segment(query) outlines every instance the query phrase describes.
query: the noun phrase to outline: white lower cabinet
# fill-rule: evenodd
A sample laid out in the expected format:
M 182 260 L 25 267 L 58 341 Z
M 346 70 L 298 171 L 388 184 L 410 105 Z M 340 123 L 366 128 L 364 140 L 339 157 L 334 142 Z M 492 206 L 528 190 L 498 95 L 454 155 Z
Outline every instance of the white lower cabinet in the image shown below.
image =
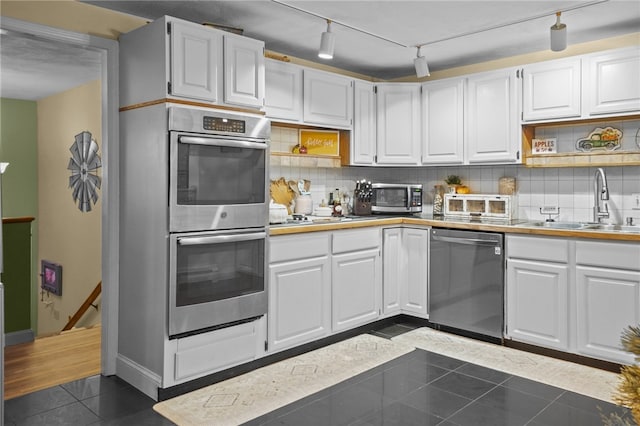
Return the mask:
M 347 230 L 333 233 L 332 264 L 332 328 L 334 332 L 345 330 L 374 321 L 379 317 L 381 309 L 382 277 L 380 246 L 381 237 L 379 228 L 370 229 Z
M 293 236 L 280 236 L 270 238 L 269 297 L 268 346 L 269 352 L 275 352 L 324 337 L 331 332 L 331 278 L 329 250 L 330 232 L 319 234 L 300 234 Z
M 623 330 L 631 325 L 640 324 L 640 244 L 632 242 L 591 241 L 542 237 L 530 237 L 507 235 L 507 274 L 506 291 L 507 337 L 522 342 L 627 365 L 634 362 L 633 355 L 623 350 L 620 341 Z
M 429 230 L 422 228 L 411 228 L 398 227 L 383 229 L 383 315 L 390 315 L 404 313 L 426 318 L 428 303 L 428 267 L 429 245 Z
M 509 336 L 516 340 L 565 351 L 569 349 L 568 334 L 568 265 L 509 258 L 507 269 L 507 327 Z
M 402 232 L 403 228 L 399 227 L 387 228 L 383 230 L 383 314 L 386 316 L 400 313 L 401 303 L 401 283 L 406 282 L 406 261 L 402 247 Z
M 238 365 L 249 362 L 264 355 L 264 342 L 266 338 L 266 320 L 264 316 L 258 320 L 192 336 L 167 341 L 167 353 L 174 355 L 166 360 L 163 387 L 167 387 L 186 382 L 208 374 Z
M 401 312 L 423 317 L 427 316 L 428 296 L 428 268 L 429 262 L 428 258 L 429 248 L 429 229 L 404 228 L 402 236 L 403 240 L 403 250 L 405 254 L 407 275 L 405 280 L 406 286 L 401 286 Z
M 569 270 L 568 240 L 542 237 L 526 237 L 507 235 L 506 313 L 507 335 L 515 340 L 564 351 L 569 350 L 568 320 Z
M 640 243 L 593 242 L 577 241 L 576 248 L 577 343 L 578 353 L 606 360 L 628 364 L 634 363 L 634 355 L 623 350 L 620 341 L 621 333 L 630 325 L 637 326 L 640 322 Z

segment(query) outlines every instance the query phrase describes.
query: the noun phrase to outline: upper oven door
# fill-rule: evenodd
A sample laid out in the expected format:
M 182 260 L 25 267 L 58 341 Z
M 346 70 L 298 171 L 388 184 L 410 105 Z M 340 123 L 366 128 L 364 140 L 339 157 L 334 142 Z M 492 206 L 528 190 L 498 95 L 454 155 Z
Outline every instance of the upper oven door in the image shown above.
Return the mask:
M 170 232 L 179 232 L 257 227 L 265 226 L 268 219 L 267 171 L 268 151 L 268 140 L 259 141 L 241 140 L 227 137 L 188 133 L 174 131 L 170 133 L 170 192 L 169 196 L 170 208 Z

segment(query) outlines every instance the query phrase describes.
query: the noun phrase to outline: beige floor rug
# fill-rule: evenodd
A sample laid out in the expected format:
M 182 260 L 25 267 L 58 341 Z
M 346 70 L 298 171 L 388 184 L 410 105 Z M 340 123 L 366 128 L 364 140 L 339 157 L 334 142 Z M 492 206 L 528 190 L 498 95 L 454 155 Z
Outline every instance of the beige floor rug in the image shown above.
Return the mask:
M 179 425 L 238 425 L 361 373 L 412 351 L 414 347 L 375 336 L 363 334 L 253 371 L 249 373 L 155 404 L 154 410 Z
M 598 369 L 505 347 L 434 330 L 426 327 L 413 330 L 393 338 L 394 342 L 401 343 L 437 353 L 461 360 L 551 385 L 602 400 L 610 402 L 618 382 L 617 374 Z

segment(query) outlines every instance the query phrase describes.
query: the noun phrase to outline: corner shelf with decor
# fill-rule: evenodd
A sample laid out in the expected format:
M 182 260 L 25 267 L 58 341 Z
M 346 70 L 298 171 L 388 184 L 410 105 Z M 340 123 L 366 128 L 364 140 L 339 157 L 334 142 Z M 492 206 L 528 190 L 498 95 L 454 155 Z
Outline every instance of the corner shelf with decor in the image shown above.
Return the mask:
M 640 165 L 640 115 L 629 115 L 629 116 L 598 118 L 582 120 L 529 124 L 523 124 L 522 128 L 523 144 L 523 164 L 527 167 L 588 167 Z M 609 128 L 622 132 L 622 138 L 614 144 L 609 144 L 609 147 L 603 146 L 594 147 L 589 150 L 582 151 L 578 149 L 579 141 L 585 140 L 598 130 Z M 534 139 L 550 140 L 554 146 L 551 153 L 535 153 Z
M 347 130 L 328 129 L 305 125 L 274 122 L 272 126 L 270 164 L 272 166 L 285 166 L 319 168 L 336 168 L 341 167 L 344 163 L 343 155 L 345 147 L 348 149 L 350 137 L 350 132 Z M 335 152 L 327 152 L 320 149 L 316 150 L 310 149 L 306 152 L 300 152 L 301 140 L 301 130 L 316 133 L 326 132 L 328 134 L 334 134 L 339 142 L 335 148 Z

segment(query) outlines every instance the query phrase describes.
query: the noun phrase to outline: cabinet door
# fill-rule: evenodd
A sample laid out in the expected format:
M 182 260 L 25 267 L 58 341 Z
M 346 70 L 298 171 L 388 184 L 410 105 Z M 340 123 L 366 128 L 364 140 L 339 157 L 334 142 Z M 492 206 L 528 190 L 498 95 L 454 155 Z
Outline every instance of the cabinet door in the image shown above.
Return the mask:
M 181 22 L 172 22 L 171 33 L 171 87 L 170 94 L 172 95 L 204 100 L 214 102 L 221 102 L 220 89 L 222 79 L 221 69 L 223 41 L 222 36 L 219 32 L 194 24 L 189 24 Z
M 457 79 L 441 82 L 426 83 L 422 87 L 422 109 L 423 125 L 422 164 L 460 164 L 464 162 L 464 155 L 463 151 L 464 145 L 464 106 L 463 101 L 464 79 Z
M 335 74 L 312 70 L 305 69 L 303 73 L 304 87 L 304 101 L 303 115 L 305 123 L 317 124 L 347 128 L 351 127 L 352 123 L 353 105 L 353 80 L 349 78 Z
M 373 249 L 345 254 L 333 255 L 332 260 L 332 281 L 333 331 L 338 332 L 371 322 L 377 319 L 379 315 L 381 299 L 381 274 L 380 253 L 378 249 Z
M 507 298 L 506 309 L 507 335 L 515 340 L 564 351 L 568 351 L 568 266 L 564 264 L 557 264 L 542 262 L 508 259 L 507 266 L 507 279 L 506 288 Z
M 265 73 L 264 66 L 264 42 L 244 37 L 224 35 L 224 91 L 225 103 L 259 108 L 263 108 L 264 100 Z
M 270 265 L 268 334 L 269 338 L 269 351 L 273 352 L 321 338 L 328 334 L 331 329 L 331 302 L 330 263 L 328 255 L 317 258 L 298 260 Z
M 577 290 L 577 347 L 578 353 L 625 364 L 634 364 L 634 355 L 623 350 L 620 342 L 621 332 L 630 325 L 637 326 L 640 321 L 640 272 L 602 268 L 578 266 L 576 270 Z
M 468 77 L 466 112 L 467 122 L 465 155 L 468 162 L 473 163 L 480 163 L 485 162 L 496 163 L 515 162 L 520 160 L 521 137 L 519 124 L 515 70 L 503 70 L 474 75 Z
M 351 164 L 358 165 L 373 165 L 375 158 L 376 139 L 375 94 L 375 85 L 368 82 L 355 80 L 354 85 L 354 107 L 353 136 L 351 139 L 350 160 Z
M 589 75 L 585 78 L 588 84 L 587 109 L 590 115 L 633 112 L 640 111 L 640 47 L 633 48 L 605 54 L 591 56 L 587 58 Z
M 574 58 L 545 62 L 528 66 L 522 70 L 523 100 L 523 113 L 522 117 L 524 121 L 574 117 L 579 117 L 581 113 L 581 60 Z
M 383 313 L 386 315 L 400 312 L 401 289 L 407 278 L 405 257 L 402 242 L 402 228 L 391 228 L 383 230 Z
M 302 68 L 291 64 L 275 60 L 265 60 L 265 108 L 266 116 L 273 119 L 280 119 L 298 122 L 302 121 L 302 100 L 303 96 L 302 77 L 303 73 Z
M 413 313 L 422 316 L 426 316 L 428 303 L 428 273 L 429 231 L 424 229 L 419 229 L 405 228 L 402 235 L 403 249 L 405 254 L 407 274 L 406 279 L 406 285 L 401 293 L 401 300 L 403 312 Z
M 418 84 L 391 83 L 377 85 L 377 103 L 376 107 L 377 135 L 377 164 L 384 165 L 420 165 L 420 137 L 421 131 L 420 108 L 420 88 Z

